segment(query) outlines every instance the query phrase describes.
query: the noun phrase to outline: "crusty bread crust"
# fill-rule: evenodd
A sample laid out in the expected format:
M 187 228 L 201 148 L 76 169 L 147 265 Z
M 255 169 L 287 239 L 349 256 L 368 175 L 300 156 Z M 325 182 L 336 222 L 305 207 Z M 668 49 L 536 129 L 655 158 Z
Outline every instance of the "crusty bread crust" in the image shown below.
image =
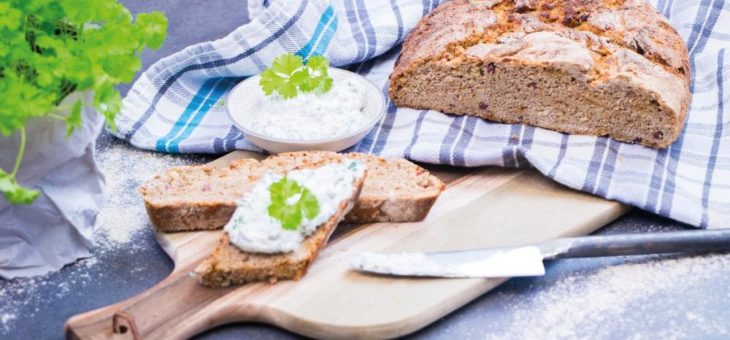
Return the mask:
M 223 202 L 178 202 L 171 204 L 153 204 L 145 201 L 145 207 L 149 216 L 151 223 L 158 230 L 168 232 L 200 230 L 212 230 L 222 228 L 229 220 L 235 210 L 236 206 L 235 201 Z
M 432 109 L 447 113 L 471 115 L 499 122 L 527 124 L 570 133 L 610 136 L 621 141 L 655 147 L 666 147 L 678 137 L 686 119 L 691 99 L 689 88 L 690 67 L 687 49 L 682 39 L 662 15 L 644 0 L 452 0 L 443 4 L 423 18 L 406 39 L 391 77 L 389 93 L 396 105 L 421 109 Z
M 280 280 L 299 279 L 304 276 L 320 250 L 324 246 L 334 230 L 347 212 L 351 210 L 355 201 L 360 194 L 367 172 L 365 177 L 358 179 L 354 184 L 356 188 L 351 196 L 341 202 L 337 211 L 325 224 L 321 226 L 311 235 L 304 240 L 300 248 L 294 252 L 275 254 L 252 253 L 240 250 L 230 242 L 228 235 L 224 233 L 216 249 L 196 268 L 195 273 L 200 276 L 201 284 L 212 287 L 224 287 L 233 284 L 242 284 L 250 282 L 265 281 L 274 283 Z

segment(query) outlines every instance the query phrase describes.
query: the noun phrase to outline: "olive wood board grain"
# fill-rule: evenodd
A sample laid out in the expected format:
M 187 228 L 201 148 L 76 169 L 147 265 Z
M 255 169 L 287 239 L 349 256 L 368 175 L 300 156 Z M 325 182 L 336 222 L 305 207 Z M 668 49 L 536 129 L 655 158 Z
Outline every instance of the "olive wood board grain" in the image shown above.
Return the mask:
M 447 187 L 425 220 L 417 223 L 380 223 L 340 227 L 304 277 L 298 281 L 283 281 L 275 284 L 259 283 L 217 289 L 201 286 L 192 273 L 196 266 L 217 244 L 221 231 L 157 233 L 158 242 L 176 264 L 172 273 L 160 283 L 137 296 L 123 302 L 72 317 L 66 324 L 66 337 L 88 339 L 175 339 L 186 338 L 219 325 L 236 322 L 264 322 L 303 335 L 320 338 L 390 338 L 411 333 L 446 315 L 504 282 L 508 279 L 456 279 L 400 278 L 369 275 L 350 270 L 349 261 L 356 252 L 440 251 L 528 244 L 561 237 L 589 234 L 627 212 L 627 206 L 569 189 L 545 178 L 535 170 L 494 168 L 453 168 L 441 166 L 425 166 L 447 183 Z M 263 156 L 254 153 L 234 152 L 210 164 L 221 165 L 235 159 Z

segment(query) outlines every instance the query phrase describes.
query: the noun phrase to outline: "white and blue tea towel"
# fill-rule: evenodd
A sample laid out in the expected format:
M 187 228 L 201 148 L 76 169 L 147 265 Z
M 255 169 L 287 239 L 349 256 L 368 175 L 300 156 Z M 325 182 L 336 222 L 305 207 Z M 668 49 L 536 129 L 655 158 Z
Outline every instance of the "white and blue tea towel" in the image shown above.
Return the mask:
M 699 227 L 730 227 L 730 86 L 730 50 L 730 6 L 722 0 L 679 1 L 675 0 L 653 0 L 653 5 L 670 20 L 687 43 L 691 57 L 693 101 L 686 128 L 680 138 L 666 150 L 656 150 L 599 137 L 569 135 L 527 126 L 491 123 L 472 117 L 454 117 L 437 112 L 398 108 L 389 103 L 386 115 L 373 131 L 351 150 L 390 156 L 403 156 L 416 161 L 464 166 L 492 165 L 510 167 L 534 167 L 550 178 L 573 188 L 628 204 Z M 189 47 L 156 63 L 143 74 L 125 98 L 123 109 L 116 122 L 119 136 L 144 149 L 175 153 L 225 153 L 235 149 L 260 150 L 245 139 L 229 120 L 221 104 L 221 100 L 240 79 L 261 72 L 277 55 L 291 51 L 304 57 L 323 54 L 336 66 L 344 66 L 365 76 L 387 92 L 388 78 L 399 51 L 399 44 L 422 16 L 438 5 L 438 0 L 333 0 L 275 1 L 249 0 L 249 7 L 252 20 L 222 39 Z

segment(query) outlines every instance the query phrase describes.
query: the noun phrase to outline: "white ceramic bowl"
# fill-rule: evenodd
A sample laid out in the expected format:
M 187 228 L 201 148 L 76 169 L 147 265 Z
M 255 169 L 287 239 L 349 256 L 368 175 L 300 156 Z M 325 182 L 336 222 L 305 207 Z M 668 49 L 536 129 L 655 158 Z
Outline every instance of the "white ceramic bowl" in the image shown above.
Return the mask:
M 236 103 L 259 101 L 263 93 L 258 88 L 260 75 L 252 76 L 235 86 L 229 94 L 225 104 L 229 117 L 237 128 L 242 131 L 244 135 L 248 140 L 266 150 L 273 153 L 316 150 L 329 151 L 340 151 L 348 148 L 360 141 L 383 117 L 386 108 L 385 99 L 381 91 L 367 79 L 355 73 L 335 68 L 329 68 L 328 72 L 333 78 L 337 77 L 342 79 L 349 78 L 360 84 L 365 91 L 367 97 L 364 112 L 367 118 L 365 124 L 351 132 L 325 139 L 301 140 L 276 138 L 248 129 L 244 123 L 246 116 L 246 109 L 239 107 L 233 108 L 232 105 L 241 106 Z M 235 96 L 237 100 L 231 100 Z

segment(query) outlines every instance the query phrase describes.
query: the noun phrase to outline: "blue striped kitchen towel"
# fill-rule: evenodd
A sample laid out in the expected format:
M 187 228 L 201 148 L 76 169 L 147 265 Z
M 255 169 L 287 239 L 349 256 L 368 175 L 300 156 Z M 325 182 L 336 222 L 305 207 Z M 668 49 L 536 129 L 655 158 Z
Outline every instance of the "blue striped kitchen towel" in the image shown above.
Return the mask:
M 471 166 L 492 165 L 510 167 L 532 166 L 551 178 L 570 187 L 631 205 L 699 227 L 730 227 L 730 118 L 724 102 L 730 100 L 730 67 L 726 50 L 730 43 L 730 10 L 723 0 L 680 1 L 670 0 L 653 0 L 653 4 L 668 18 L 687 42 L 691 55 L 693 101 L 687 125 L 679 140 L 666 150 L 655 150 L 599 137 L 568 135 L 528 126 L 491 123 L 472 117 L 453 117 L 438 112 L 398 108 L 389 103 L 386 115 L 373 131 L 351 150 L 391 156 L 403 156 L 421 162 Z M 437 0 L 325 0 L 285 1 L 249 0 L 249 10 L 252 20 L 222 39 L 195 45 L 162 60 L 150 67 L 133 86 L 124 101 L 123 110 L 117 119 L 118 135 L 140 148 L 173 153 L 224 153 L 235 149 L 260 150 L 245 139 L 229 120 L 220 104 L 227 92 L 243 78 L 260 72 L 275 57 L 288 50 L 305 57 L 324 53 L 336 67 L 345 65 L 387 90 L 388 77 L 399 51 L 399 44 L 422 16 L 439 4 Z

